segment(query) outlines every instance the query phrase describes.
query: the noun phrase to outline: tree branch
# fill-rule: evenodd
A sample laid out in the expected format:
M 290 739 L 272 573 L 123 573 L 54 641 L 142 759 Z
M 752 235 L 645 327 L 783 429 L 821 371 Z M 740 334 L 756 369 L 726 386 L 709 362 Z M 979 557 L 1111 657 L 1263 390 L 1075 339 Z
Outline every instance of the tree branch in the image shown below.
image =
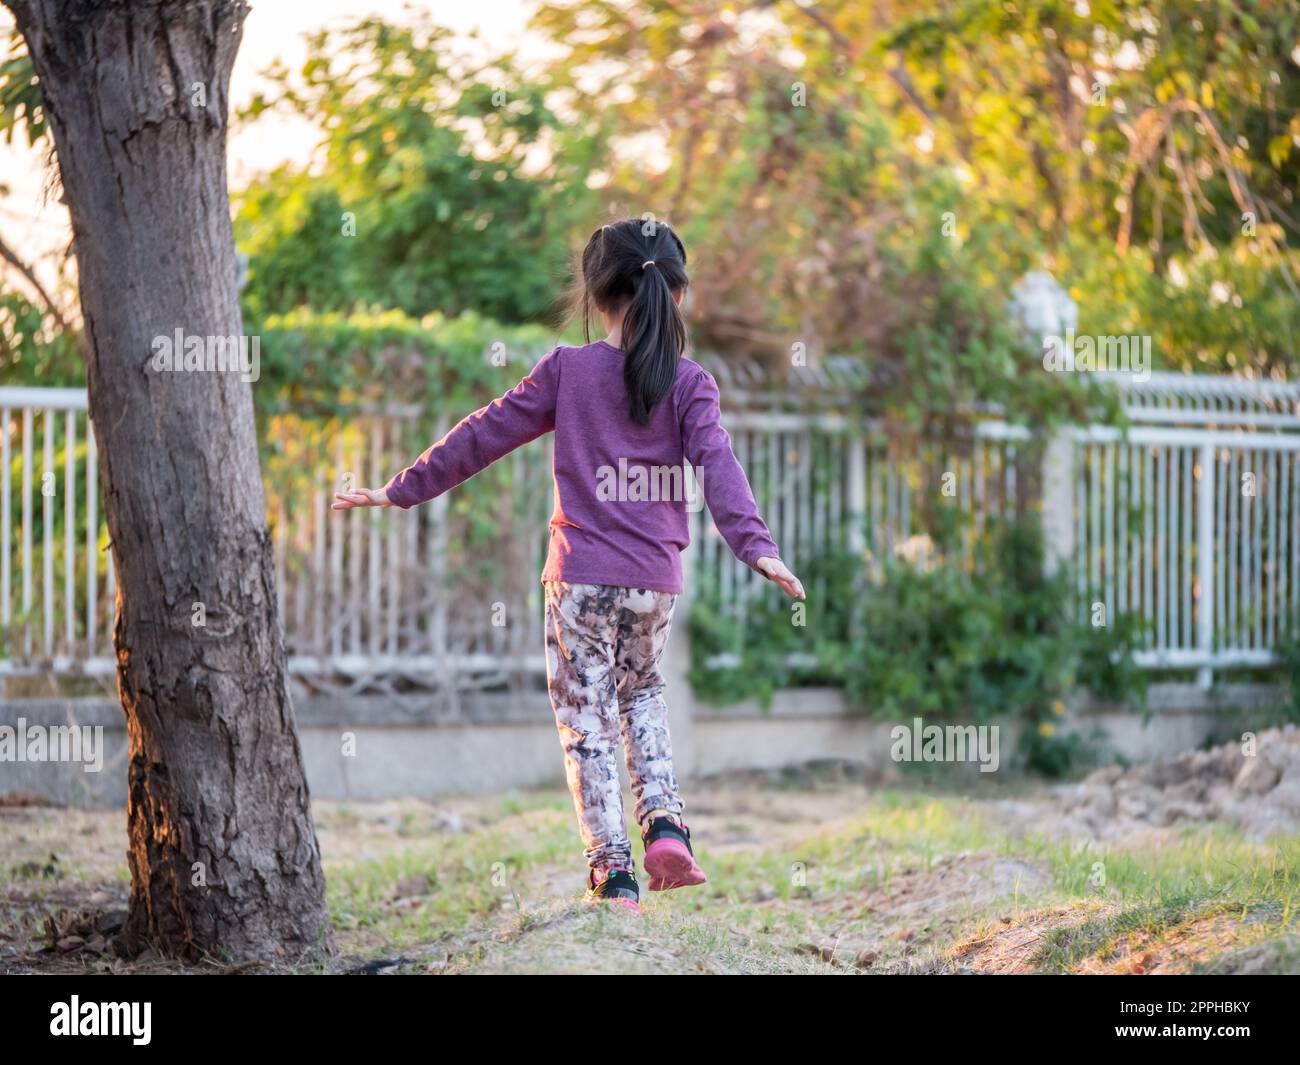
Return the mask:
M 4 239 L 0 236 L 0 257 L 18 271 L 34 290 L 45 309 L 53 319 L 61 332 L 71 333 L 72 329 L 60 309 L 41 283 L 32 268 L 20 259 Z

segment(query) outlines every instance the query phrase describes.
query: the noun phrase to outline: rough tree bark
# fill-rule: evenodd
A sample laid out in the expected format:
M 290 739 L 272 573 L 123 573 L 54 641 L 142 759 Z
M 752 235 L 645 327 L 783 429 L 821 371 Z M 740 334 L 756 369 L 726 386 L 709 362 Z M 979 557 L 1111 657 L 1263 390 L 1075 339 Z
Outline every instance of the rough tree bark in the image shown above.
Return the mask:
M 86 330 L 90 411 L 102 460 L 105 507 L 119 586 L 115 635 L 120 698 L 127 718 L 130 747 L 128 818 L 132 900 L 124 941 L 190 957 L 303 960 L 330 950 L 322 871 L 289 693 L 258 460 L 250 385 L 236 372 L 168 372 L 152 369 L 154 337 L 237 337 L 242 333 L 225 164 L 229 76 L 248 7 L 241 0 L 9 0 L 41 83 L 72 223 Z M 198 602 L 207 624 L 195 626 Z

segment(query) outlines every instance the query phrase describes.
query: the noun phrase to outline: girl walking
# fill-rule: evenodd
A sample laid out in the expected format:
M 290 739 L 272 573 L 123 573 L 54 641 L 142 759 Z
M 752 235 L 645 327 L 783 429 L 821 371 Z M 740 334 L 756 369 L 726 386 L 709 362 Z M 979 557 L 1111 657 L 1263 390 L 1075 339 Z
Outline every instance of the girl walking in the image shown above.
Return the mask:
M 409 508 L 446 492 L 516 448 L 547 432 L 554 432 L 555 501 L 548 557 L 543 570 L 548 686 L 589 869 L 589 896 L 637 908 L 639 895 L 616 763 L 621 738 L 644 847 L 644 864 L 651 891 L 701 884 L 707 879 L 694 857 L 673 765 L 663 678 L 658 669 L 682 583 L 681 552 L 690 541 L 684 464 L 690 463 L 718 530 L 738 558 L 797 598 L 805 597 L 801 584 L 783 563 L 720 421 L 718 387 L 710 374 L 683 354 L 687 330 L 679 307 L 688 283 L 685 250 L 676 233 L 664 223 L 628 219 L 593 232 L 582 254 L 580 297 L 586 345 L 553 349 L 514 389 L 467 417 L 380 490 L 361 489 L 336 495 L 335 510 L 376 505 Z M 606 339 L 589 342 L 592 309 L 604 323 Z

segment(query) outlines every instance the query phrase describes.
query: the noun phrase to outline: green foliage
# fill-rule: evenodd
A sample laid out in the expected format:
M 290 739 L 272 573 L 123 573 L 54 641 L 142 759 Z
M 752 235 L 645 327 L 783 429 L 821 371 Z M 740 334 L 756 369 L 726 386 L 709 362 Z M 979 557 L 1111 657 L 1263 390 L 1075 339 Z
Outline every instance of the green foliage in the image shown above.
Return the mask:
M 790 606 L 771 592 L 750 605 L 742 624 L 724 612 L 717 587 L 704 588 L 692 614 L 693 684 L 707 698 L 720 703 L 754 695 L 766 701 L 777 688 L 801 684 L 842 685 L 852 705 L 882 719 L 1022 723 L 1022 755 L 1030 766 L 1056 776 L 1090 755 L 1090 739 L 1065 727 L 1066 699 L 1076 683 L 1089 687 L 1100 697 L 1141 703 L 1145 688 L 1131 655 L 1138 645 L 1134 623 L 1121 618 L 1112 630 L 1069 623 L 1072 607 L 1068 571 L 1045 576 L 1043 542 L 1036 520 L 1002 522 L 980 541 L 974 567 L 947 561 L 929 569 L 889 558 L 874 573 L 846 553 L 812 562 L 805 581 L 810 588 L 826 577 L 834 592 L 825 600 L 808 602 L 805 626 L 791 625 Z M 709 666 L 709 659 L 728 653 L 740 656 L 735 665 Z
M 365 306 L 387 306 L 417 317 L 435 311 L 451 316 L 469 310 L 508 321 L 534 321 L 549 312 L 564 269 L 569 225 L 592 210 L 583 204 L 581 180 L 561 158 L 538 170 L 529 161 L 559 124 L 536 86 L 520 77 L 504 59 L 484 68 L 466 68 L 449 51 L 446 33 L 424 15 L 408 27 L 368 18 L 350 27 L 310 35 L 307 61 L 297 73 L 276 65 L 268 74 L 272 87 L 244 112 L 250 121 L 269 109 L 293 113 L 319 125 L 321 165 L 288 163 L 255 181 L 237 197 L 236 236 L 250 263 L 245 305 L 253 319 L 307 305 L 318 311 L 346 311 Z
M 962 250 L 990 269 L 1014 276 L 1035 259 L 1052 270 L 1069 288 L 1080 307 L 1079 333 L 1152 335 L 1157 363 L 1168 368 L 1295 375 L 1300 303 L 1295 277 L 1300 263 L 1287 240 L 1296 230 L 1297 155 L 1290 147 L 1300 141 L 1300 78 L 1292 58 L 1298 15 L 1267 2 L 1200 7 L 1122 2 L 1071 5 L 937 3 L 890 24 L 886 44 L 901 51 L 936 116 L 936 152 L 946 149 L 974 173 L 979 193 L 951 200 L 965 231 L 998 235 Z M 1130 62 L 1115 60 L 1127 48 Z M 1067 76 L 1076 87 L 1061 91 Z
M 342 312 L 301 309 L 268 317 L 261 326 L 261 377 L 253 389 L 259 413 L 344 414 L 396 404 L 416 406 L 424 419 L 448 412 L 459 418 L 513 386 L 557 342 L 553 330 L 533 325 L 506 326 L 471 312 L 451 318 L 436 313 L 417 320 L 398 310 Z
M 1273 648 L 1277 656 L 1281 674 L 1289 697 L 1284 707 L 1285 717 L 1291 721 L 1300 723 L 1300 615 L 1292 620 L 1289 630 Z
M 1045 719 L 1053 702 L 1061 699 L 1070 679 L 1068 598 L 1064 576 L 1043 577 L 1041 540 L 1033 523 L 1012 523 L 996 531 L 982 543 L 982 557 L 970 572 L 949 565 L 926 572 L 892 560 L 885 565 L 881 585 L 861 598 L 860 619 L 846 676 L 849 695 L 884 718 L 901 719 L 917 714 L 986 722 L 1001 717 Z
M 1093 628 L 1089 639 L 1083 641 L 1079 654 L 1077 680 L 1099 699 L 1111 702 L 1145 706 L 1148 673 L 1136 664 L 1133 654 L 1147 646 L 1146 623 L 1138 614 L 1128 613 L 1111 618 L 1107 624 Z
M 706 347 L 787 362 L 795 341 L 815 353 L 865 352 L 893 406 L 944 411 L 966 394 L 1044 383 L 992 329 L 1013 280 L 1032 266 L 1050 269 L 1080 304 L 1080 333 L 1150 334 L 1164 366 L 1295 374 L 1300 262 L 1294 250 L 1300 135 L 1300 68 L 1293 60 L 1300 10 L 1271 0 L 1189 5 L 1171 0 L 1102 0 L 1088 4 L 951 0 L 781 3 L 741 12 L 725 0 L 683 6 L 543 3 L 532 25 L 561 51 L 548 72 L 554 86 L 574 95 L 573 110 L 592 136 L 652 137 L 667 148 L 668 168 L 647 168 L 638 157 L 608 159 L 601 169 L 606 199 L 666 213 L 707 257 L 699 264 L 696 321 Z
M 12 144 L 16 130 L 23 129 L 28 145 L 34 145 L 46 135 L 47 127 L 41 90 L 31 59 L 22 42 L 20 34 L 14 29 L 0 64 L 0 132 L 4 137 L 6 144 Z
M 778 689 L 794 686 L 842 683 L 851 598 L 844 593 L 861 575 L 860 561 L 843 552 L 828 552 L 799 563 L 799 573 L 807 589 L 834 588 L 835 593 L 807 604 L 794 604 L 768 582 L 759 583 L 746 603 L 743 616 L 725 606 L 717 574 L 699 582 L 689 620 L 693 661 L 690 676 L 693 689 L 707 701 L 722 704 L 756 696 L 766 706 Z M 722 655 L 733 656 L 736 664 L 719 667 L 709 665 L 709 659 Z
M 552 49 L 525 77 L 508 55 L 468 62 L 449 33 L 425 15 L 390 23 L 374 16 L 309 36 L 306 61 L 293 72 L 277 65 L 241 120 L 280 111 L 316 124 L 321 134 L 315 155 L 260 176 L 236 194 L 238 242 L 250 261 L 244 308 L 252 331 L 273 313 L 395 308 L 414 318 L 469 310 L 505 322 L 542 321 L 567 274 L 566 257 L 604 217 L 649 211 L 675 222 L 692 253 L 692 330 L 699 349 L 787 366 L 794 343 L 810 355 L 861 354 L 872 366 L 869 397 L 892 419 L 917 424 L 942 420 L 967 403 L 999 401 L 1020 421 L 1075 417 L 1096 401 L 1067 376 L 1043 374 L 1005 327 L 1003 305 L 1014 279 L 1031 267 L 1050 268 L 1080 304 L 1080 333 L 1150 335 L 1162 366 L 1294 375 L 1300 319 L 1295 203 L 1300 164 L 1300 70 L 1291 59 L 1300 13 L 1267 0 L 1213 6 L 1127 0 L 1066 4 L 823 0 L 815 8 L 783 2 L 744 12 L 725 0 L 678 6 L 553 1 L 540 5 L 530 29 Z M 28 59 L 16 43 L 0 70 L 0 129 L 40 138 L 46 129 Z
M 0 383 L 11 385 L 62 387 L 85 386 L 84 370 L 77 346 L 78 337 L 54 330 L 45 311 L 17 290 L 0 288 Z

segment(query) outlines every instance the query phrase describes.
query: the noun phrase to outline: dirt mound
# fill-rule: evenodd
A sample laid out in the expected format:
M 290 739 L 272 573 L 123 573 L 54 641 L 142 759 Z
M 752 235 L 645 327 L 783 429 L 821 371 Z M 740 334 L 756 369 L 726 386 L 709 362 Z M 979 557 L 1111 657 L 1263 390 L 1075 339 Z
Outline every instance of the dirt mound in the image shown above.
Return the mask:
M 1284 971 L 1278 963 L 1287 948 L 1273 943 L 1265 950 L 1259 948 L 1241 952 L 1239 959 L 1231 958 L 1233 942 L 1241 935 L 1240 923 L 1225 912 L 1188 917 L 1164 928 L 1128 927 L 1116 919 L 1122 912 L 1113 903 L 1095 899 L 1026 912 L 988 931 L 957 944 L 951 952 L 955 972 L 989 974 L 1011 974 L 1050 971 L 1100 975 L 1150 975 L 1191 973 L 1219 962 L 1224 971 Z
M 1078 929 L 1101 903 L 1095 902 L 1083 906 L 1053 906 L 1024 913 L 1014 918 L 1006 917 L 994 928 L 958 943 L 950 952 L 955 971 L 963 973 L 994 974 L 1018 974 L 1038 971 L 1038 962 L 1043 952 L 1047 935 L 1055 929 Z
M 1142 826 L 1171 826 L 1190 822 L 1223 821 L 1241 828 L 1249 838 L 1258 839 L 1300 831 L 1300 728 L 1290 724 L 1253 735 L 1253 745 L 1245 740 L 1128 768 L 1113 766 L 1098 770 L 1079 783 L 1055 789 L 1067 819 L 1085 833 L 1101 840 L 1121 837 Z

